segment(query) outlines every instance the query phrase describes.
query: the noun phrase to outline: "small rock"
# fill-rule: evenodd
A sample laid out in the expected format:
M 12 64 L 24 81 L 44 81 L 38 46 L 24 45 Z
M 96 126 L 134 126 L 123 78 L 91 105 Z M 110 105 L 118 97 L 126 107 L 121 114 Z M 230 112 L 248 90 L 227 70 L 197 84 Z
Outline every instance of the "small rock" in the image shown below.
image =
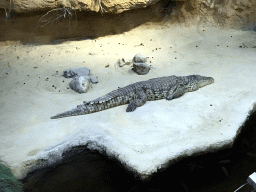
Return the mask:
M 133 63 L 144 63 L 148 60 L 147 59 L 142 53 L 139 53 L 135 55 L 133 59 Z
M 120 58 L 122 59 L 118 59 L 117 64 L 118 62 L 119 67 L 123 67 L 125 65 L 130 65 L 131 64 L 130 60 L 125 58 Z
M 79 93 L 85 93 L 89 90 L 90 86 L 90 84 L 87 78 L 88 77 L 81 76 L 77 76 L 75 77 L 74 77 L 72 81 L 71 81 L 69 85 L 70 87 L 70 88 Z
M 140 75 L 144 75 L 148 73 L 150 69 L 150 66 L 145 63 L 133 63 L 133 69 L 132 70 L 138 74 Z
M 69 70 L 64 71 L 64 76 L 67 78 L 71 78 L 77 76 L 88 76 L 90 74 L 90 70 L 86 67 L 82 67 L 82 68 L 69 69 Z
M 98 78 L 96 77 L 90 77 L 90 79 L 91 83 L 95 84 L 98 83 Z

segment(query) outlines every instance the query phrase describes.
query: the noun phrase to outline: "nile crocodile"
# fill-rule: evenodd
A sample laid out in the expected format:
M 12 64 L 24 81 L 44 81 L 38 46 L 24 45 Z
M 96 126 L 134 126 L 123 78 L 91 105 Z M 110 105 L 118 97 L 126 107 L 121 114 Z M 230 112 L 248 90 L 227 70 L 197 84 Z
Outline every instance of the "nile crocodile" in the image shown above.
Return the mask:
M 164 99 L 169 100 L 177 98 L 188 92 L 197 90 L 201 87 L 205 86 L 214 82 L 214 80 L 212 77 L 208 77 L 196 75 L 191 75 L 187 76 L 170 76 L 150 79 L 146 81 L 142 81 L 134 83 L 122 88 L 119 88 L 103 96 L 91 101 L 85 101 L 80 105 L 73 109 L 56 115 L 51 117 L 51 119 L 55 119 L 65 117 L 79 115 L 88 114 L 111 108 L 119 105 L 128 104 L 126 112 L 130 112 L 134 111 L 138 107 L 144 105 L 148 101 L 153 100 Z

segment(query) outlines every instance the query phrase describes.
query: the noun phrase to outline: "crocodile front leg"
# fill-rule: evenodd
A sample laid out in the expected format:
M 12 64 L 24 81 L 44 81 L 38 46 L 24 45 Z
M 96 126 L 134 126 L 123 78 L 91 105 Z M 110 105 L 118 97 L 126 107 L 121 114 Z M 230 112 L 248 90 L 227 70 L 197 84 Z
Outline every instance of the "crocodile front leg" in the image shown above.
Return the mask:
M 127 106 L 126 112 L 131 112 L 135 110 L 136 108 L 141 106 L 145 104 L 147 100 L 147 96 L 145 92 L 143 91 L 137 91 L 134 96 L 134 98 L 129 101 L 128 108 Z
M 172 87 L 167 93 L 166 100 L 169 100 L 177 98 L 185 94 L 186 91 L 184 86 L 183 84 L 179 84 L 177 85 Z

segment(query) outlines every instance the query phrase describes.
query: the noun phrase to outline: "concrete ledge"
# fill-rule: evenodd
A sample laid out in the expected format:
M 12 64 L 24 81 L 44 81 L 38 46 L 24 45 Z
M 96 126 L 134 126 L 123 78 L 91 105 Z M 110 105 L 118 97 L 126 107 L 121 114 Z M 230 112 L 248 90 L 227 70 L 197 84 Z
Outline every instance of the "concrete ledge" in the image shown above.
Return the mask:
M 23 178 L 28 171 L 41 164 L 54 162 L 62 157 L 62 153 L 73 146 L 86 145 L 90 148 L 100 150 L 104 149 L 108 155 L 115 157 L 129 168 L 137 172 L 142 178 L 146 178 L 162 167 L 166 166 L 179 156 L 185 156 L 200 152 L 206 152 L 225 147 L 231 146 L 241 127 L 251 111 L 255 110 L 256 94 L 255 76 L 256 72 L 255 60 L 255 32 L 226 29 L 222 30 L 214 28 L 180 27 L 157 27 L 151 28 L 143 26 L 125 34 L 106 37 L 94 40 L 70 41 L 52 45 L 17 45 L 1 47 L 0 56 L 2 66 L 1 79 L 0 122 L 1 160 L 7 163 L 16 177 Z M 117 107 L 97 113 L 55 120 L 51 120 L 50 116 L 70 109 L 86 100 L 92 100 L 122 86 L 139 81 L 155 77 L 174 75 L 189 75 L 196 74 L 214 77 L 215 83 L 171 101 L 162 100 L 149 102 L 132 113 L 125 113 L 126 106 Z M 67 88 L 68 83 L 60 73 L 66 69 L 73 68 L 87 66 L 95 76 L 99 76 L 99 82 L 92 90 L 85 94 L 76 94 Z M 125 55 L 131 58 L 138 52 L 144 53 L 156 68 L 144 76 L 139 76 L 133 73 L 130 66 L 126 65 L 121 68 L 115 65 L 117 59 Z M 138 39 L 144 46 L 137 46 Z M 90 56 L 91 51 L 96 54 Z

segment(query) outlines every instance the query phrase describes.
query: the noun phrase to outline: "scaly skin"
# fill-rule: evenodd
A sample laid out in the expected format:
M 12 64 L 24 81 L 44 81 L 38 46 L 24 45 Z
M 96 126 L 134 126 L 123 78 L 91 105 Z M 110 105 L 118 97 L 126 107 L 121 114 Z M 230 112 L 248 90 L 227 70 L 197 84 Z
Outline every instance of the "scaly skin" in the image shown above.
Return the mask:
M 88 102 L 84 101 L 84 103 L 69 111 L 64 112 L 50 118 L 53 119 L 62 118 L 64 117 L 88 114 L 111 108 L 117 106 L 130 103 L 129 104 L 126 110 L 128 112 L 132 112 L 138 107 L 142 106 L 148 101 L 152 100 L 165 99 L 169 100 L 177 98 L 188 92 L 197 90 L 201 87 L 208 85 L 214 82 L 214 79 L 211 77 L 207 77 L 196 75 L 191 75 L 189 76 L 172 76 L 156 78 L 145 81 L 141 81 L 113 91 L 105 95 L 94 100 Z

